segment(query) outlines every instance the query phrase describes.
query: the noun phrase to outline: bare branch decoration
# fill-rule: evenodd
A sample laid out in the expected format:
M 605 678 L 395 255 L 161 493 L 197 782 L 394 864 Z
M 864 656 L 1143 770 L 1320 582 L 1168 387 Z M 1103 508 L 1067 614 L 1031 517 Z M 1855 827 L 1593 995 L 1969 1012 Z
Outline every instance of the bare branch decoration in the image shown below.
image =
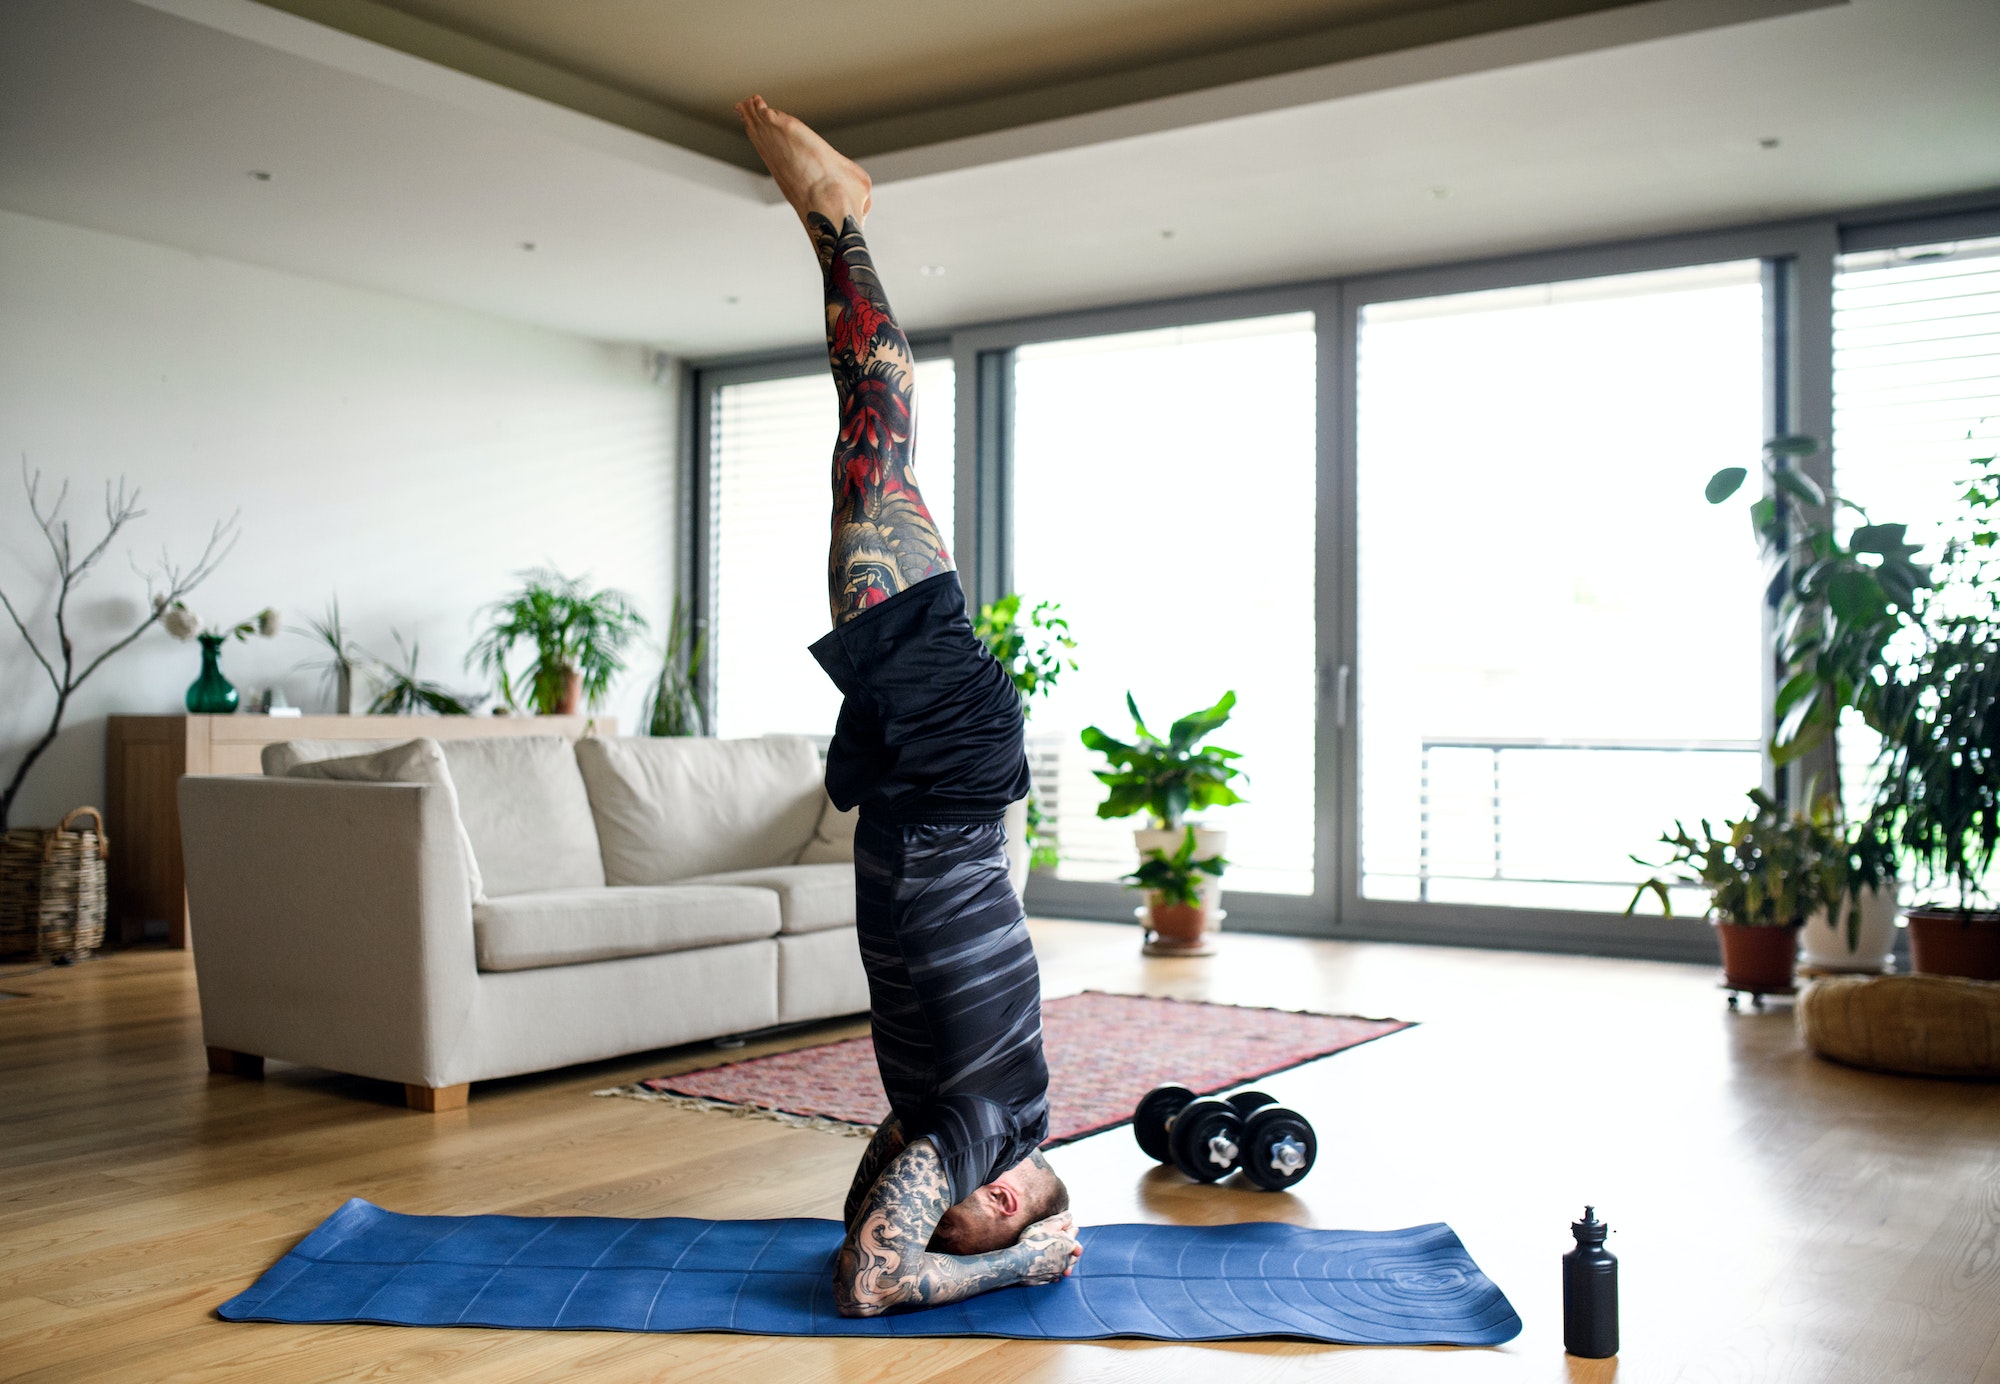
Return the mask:
M 73 695 L 106 661 L 134 643 L 171 608 L 211 576 L 233 548 L 239 536 L 237 513 L 215 524 L 200 557 L 189 567 L 178 566 L 164 550 L 158 567 L 146 577 L 149 598 L 148 613 L 131 629 L 78 668 L 76 651 L 67 624 L 68 602 L 127 526 L 144 516 L 138 488 L 129 488 L 124 478 L 105 486 L 105 533 L 78 557 L 63 510 L 70 491 L 66 481 L 44 508 L 40 472 L 31 470 L 23 458 L 22 473 L 30 513 L 48 545 L 55 567 L 55 603 L 50 619 L 55 634 L 53 657 L 42 645 L 4 588 L 0 588 L 0 604 L 50 680 L 56 699 L 46 731 L 29 747 L 0 796 L 0 831 L 7 827 L 13 806 L 30 769 L 56 739 Z

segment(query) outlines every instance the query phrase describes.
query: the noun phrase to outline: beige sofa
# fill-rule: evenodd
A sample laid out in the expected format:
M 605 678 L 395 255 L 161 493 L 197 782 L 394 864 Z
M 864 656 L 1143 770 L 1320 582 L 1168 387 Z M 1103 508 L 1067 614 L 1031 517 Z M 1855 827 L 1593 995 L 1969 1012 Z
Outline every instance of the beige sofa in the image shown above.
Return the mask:
M 468 1083 L 801 1021 L 866 1011 L 868 998 L 853 931 L 852 815 L 832 811 L 813 744 L 797 736 L 739 740 L 509 738 L 396 744 L 293 741 L 265 751 L 265 776 L 185 777 L 178 791 L 204 1037 L 214 1069 L 254 1074 L 266 1056 L 402 1083 L 412 1107 L 437 1110 L 463 1104 Z

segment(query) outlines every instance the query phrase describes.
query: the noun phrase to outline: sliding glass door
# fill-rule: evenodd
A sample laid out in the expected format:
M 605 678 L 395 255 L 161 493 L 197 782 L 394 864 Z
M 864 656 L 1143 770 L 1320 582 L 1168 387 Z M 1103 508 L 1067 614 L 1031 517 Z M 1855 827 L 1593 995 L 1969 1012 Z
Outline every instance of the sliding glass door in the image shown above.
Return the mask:
M 1203 814 L 1229 833 L 1229 890 L 1310 896 L 1315 888 L 1316 332 L 1311 312 L 1024 344 L 1013 353 L 1011 580 L 1028 605 L 1057 600 L 1078 642 L 1077 667 L 1032 714 L 1031 751 L 1061 857 L 1057 879 L 1107 882 L 1134 868 L 1133 819 L 1105 821 L 1094 815 L 1105 791 L 1092 772 L 1104 763 L 1078 740 L 1087 724 L 1129 740 L 1128 691 L 1154 732 L 1234 691 L 1238 709 L 1211 742 L 1242 753 L 1244 804 Z
M 1756 466 L 1766 422 L 1762 266 L 1752 261 L 1368 302 L 1358 312 L 1355 383 L 1355 586 L 1360 895 L 1363 900 L 1608 912 L 1627 904 L 1642 856 L 1673 819 L 1732 814 L 1761 779 L 1761 576 L 1743 504 L 1708 506 L 1703 482 L 1723 465 Z

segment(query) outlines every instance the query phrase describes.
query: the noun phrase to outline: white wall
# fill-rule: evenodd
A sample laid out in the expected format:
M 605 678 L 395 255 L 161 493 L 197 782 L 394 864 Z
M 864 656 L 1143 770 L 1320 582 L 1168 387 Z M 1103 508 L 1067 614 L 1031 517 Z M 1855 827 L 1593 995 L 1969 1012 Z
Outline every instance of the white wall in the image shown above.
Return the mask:
M 651 381 L 646 352 L 0 212 L 0 585 L 41 631 L 53 596 L 48 556 L 27 512 L 19 471 L 23 456 L 49 486 L 71 481 L 70 513 L 79 541 L 100 534 L 103 486 L 121 475 L 143 490 L 146 516 L 131 527 L 72 605 L 72 632 L 84 657 L 139 616 L 147 589 L 135 571 L 166 549 L 191 562 L 214 520 L 240 509 L 242 540 L 218 573 L 189 602 L 200 616 L 223 623 L 276 604 L 295 625 L 338 593 L 344 616 L 367 649 L 392 655 L 391 627 L 422 643 L 422 672 L 455 688 L 482 682 L 461 667 L 477 608 L 507 591 L 514 571 L 543 561 L 629 592 L 657 629 L 663 625 L 674 572 L 674 391 Z M 98 673 L 73 702 L 63 736 L 30 774 L 12 824 L 47 824 L 78 802 L 102 803 L 105 715 L 176 712 L 199 667 L 199 649 L 155 629 Z M 54 694 L 11 626 L 0 621 L 0 783 L 47 722 Z M 273 683 L 305 709 L 330 709 L 304 637 L 227 644 L 223 668 L 245 697 Z M 603 708 L 632 726 L 653 652 L 646 648 Z

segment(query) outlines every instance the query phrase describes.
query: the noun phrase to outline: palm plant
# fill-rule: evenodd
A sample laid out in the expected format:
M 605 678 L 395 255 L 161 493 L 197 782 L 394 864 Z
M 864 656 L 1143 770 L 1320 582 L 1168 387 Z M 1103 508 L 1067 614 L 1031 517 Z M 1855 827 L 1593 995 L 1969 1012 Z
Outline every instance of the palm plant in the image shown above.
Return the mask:
M 1115 819 L 1145 811 L 1156 828 L 1178 829 L 1186 813 L 1243 801 L 1228 783 L 1241 772 L 1230 762 L 1241 757 L 1237 752 L 1197 743 L 1227 721 L 1237 699 L 1232 689 L 1210 707 L 1175 721 L 1164 739 L 1150 732 L 1128 691 L 1127 704 L 1137 735 L 1132 743 L 1117 740 L 1093 725 L 1080 732 L 1084 746 L 1104 755 L 1112 767 L 1095 774 L 1111 791 L 1096 811 L 1100 818 Z
M 518 708 L 517 685 L 508 665 L 516 644 L 527 643 L 535 654 L 523 675 L 533 710 L 540 714 L 557 714 L 567 699 L 571 683 L 578 683 L 582 705 L 595 705 L 607 693 L 612 677 L 625 670 L 624 648 L 648 627 L 625 594 L 614 589 L 588 591 L 584 578 L 569 578 L 552 568 L 535 568 L 517 574 L 523 582 L 521 590 L 485 608 L 493 624 L 476 640 L 466 662 L 495 677 L 506 705 Z
M 706 649 L 706 632 L 697 628 L 679 595 L 675 597 L 665 639 L 663 667 L 649 695 L 646 717 L 648 734 L 655 736 L 698 736 L 706 733 L 706 714 L 700 693 Z

